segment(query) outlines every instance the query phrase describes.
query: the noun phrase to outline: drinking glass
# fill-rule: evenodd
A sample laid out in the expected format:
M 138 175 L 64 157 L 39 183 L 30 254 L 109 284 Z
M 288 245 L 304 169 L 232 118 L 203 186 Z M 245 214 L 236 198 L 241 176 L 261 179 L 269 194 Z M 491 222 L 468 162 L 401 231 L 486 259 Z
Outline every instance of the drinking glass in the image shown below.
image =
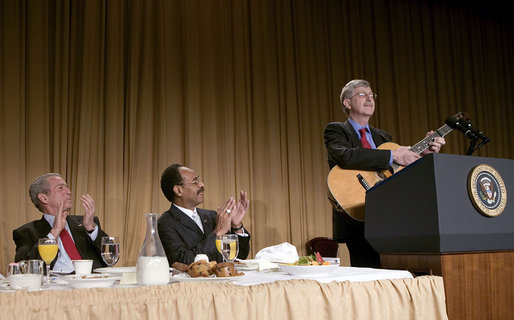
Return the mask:
M 101 242 L 101 255 L 104 262 L 110 267 L 114 265 L 118 262 L 119 258 L 119 237 L 112 237 L 108 236 L 106 237 L 102 237 Z
M 223 240 L 224 235 L 220 236 L 217 235 L 216 238 L 216 247 L 218 252 L 223 256 L 221 248 L 222 238 Z M 224 258 L 223 259 L 224 261 Z
M 46 276 L 45 281 L 50 283 L 50 267 L 51 263 L 55 258 L 57 254 L 58 250 L 58 246 L 57 239 L 45 238 L 40 238 L 38 244 L 38 250 L 41 257 L 45 262 L 46 266 Z
M 222 255 L 225 262 L 227 261 L 232 262 L 236 259 L 239 251 L 239 247 L 238 236 L 234 234 L 226 234 L 222 236 L 217 236 L 216 241 L 216 246 L 218 250 Z

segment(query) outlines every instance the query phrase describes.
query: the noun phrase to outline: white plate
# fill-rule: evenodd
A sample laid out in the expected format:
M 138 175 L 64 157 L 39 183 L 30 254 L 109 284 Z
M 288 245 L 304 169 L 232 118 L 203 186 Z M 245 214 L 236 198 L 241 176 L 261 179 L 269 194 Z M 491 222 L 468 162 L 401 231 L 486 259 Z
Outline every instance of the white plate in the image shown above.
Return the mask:
M 134 273 L 136 272 L 136 267 L 107 267 L 103 268 L 97 268 L 92 271 L 99 273 L 112 274 Z
M 71 287 L 76 288 L 86 288 L 105 287 L 109 287 L 113 285 L 115 281 L 121 279 L 121 276 L 115 276 L 95 275 L 83 276 L 71 275 L 61 277 L 61 279 L 67 282 Z
M 54 270 L 50 270 L 50 274 L 53 275 L 51 274 L 59 276 L 64 275 L 70 275 L 71 273 L 72 272 L 59 271 L 55 270 L 54 272 Z
M 0 283 L 0 291 L 11 291 L 13 292 L 17 290 L 13 289 L 9 286 L 9 282 L 4 280 L 1 280 Z
M 337 265 L 313 266 L 308 266 L 288 265 L 280 265 L 280 268 L 284 271 L 292 275 L 301 276 L 322 276 L 330 273 L 335 271 L 340 267 Z
M 340 258 L 332 257 L 322 257 L 323 260 L 330 263 L 330 264 L 335 265 L 340 265 Z
M 238 279 L 242 278 L 243 275 L 239 276 L 225 277 L 201 277 L 193 278 L 180 275 L 170 276 L 171 281 L 184 282 L 192 282 L 213 281 L 234 281 Z

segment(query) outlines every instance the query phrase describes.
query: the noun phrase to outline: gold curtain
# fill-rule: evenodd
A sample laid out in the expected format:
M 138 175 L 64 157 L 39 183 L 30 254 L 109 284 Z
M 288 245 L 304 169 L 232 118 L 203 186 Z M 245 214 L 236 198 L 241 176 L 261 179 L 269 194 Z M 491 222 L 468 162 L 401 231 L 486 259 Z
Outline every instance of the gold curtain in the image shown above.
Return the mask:
M 346 119 L 338 103 L 340 88 L 351 78 L 367 78 L 380 96 L 372 125 L 388 130 L 399 144 L 412 145 L 424 137 L 426 131 L 440 127 L 446 117 L 461 110 L 469 113 L 473 123 L 493 140 L 473 155 L 513 159 L 511 125 L 513 121 L 513 24 L 502 15 L 472 6 L 419 0 L 358 1 L 190 0 L 29 1 L 5 0 L 0 2 L 0 209 L 1 269 L 14 259 L 13 229 L 40 216 L 28 197 L 27 189 L 34 178 L 47 172 L 60 172 L 71 186 L 76 214 L 81 214 L 80 195 L 89 192 L 96 200 L 97 214 L 106 232 L 122 238 L 122 257 L 118 265 L 134 265 L 145 235 L 143 213 L 167 211 L 169 204 L 160 191 L 160 173 L 171 163 L 180 162 L 199 172 L 206 185 L 205 208 L 215 208 L 242 189 L 250 192 L 251 208 L 243 223 L 252 232 L 252 255 L 263 247 L 288 241 L 303 252 L 304 243 L 314 236 L 331 236 L 331 211 L 325 181 L 328 170 L 322 133 L 327 122 Z M 450 133 L 444 152 L 464 154 L 468 143 L 461 133 Z

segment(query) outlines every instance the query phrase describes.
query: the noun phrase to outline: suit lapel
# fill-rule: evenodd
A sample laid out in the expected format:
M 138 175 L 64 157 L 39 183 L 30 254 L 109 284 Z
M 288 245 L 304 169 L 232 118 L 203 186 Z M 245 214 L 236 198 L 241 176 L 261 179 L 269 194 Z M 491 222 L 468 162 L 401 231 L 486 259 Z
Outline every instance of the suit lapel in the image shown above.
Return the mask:
M 348 134 L 350 142 L 352 143 L 352 146 L 356 147 L 361 146 L 362 148 L 362 144 L 357 133 L 349 122 L 348 119 L 343 125 L 344 131 Z M 369 126 L 372 137 L 374 143 L 377 148 L 383 143 L 387 141 L 376 129 L 370 126 Z
M 201 219 L 205 235 L 211 233 L 214 229 L 215 226 L 214 226 L 212 222 L 216 221 L 215 220 L 209 219 L 209 212 L 208 210 L 198 209 L 197 207 L 197 211 Z
M 382 144 L 386 142 L 387 140 L 374 128 L 370 126 L 370 131 L 372 135 L 372 137 L 374 141 L 377 148 Z
M 50 225 L 43 215 L 42 218 L 34 223 L 35 227 L 35 228 L 37 231 L 39 238 L 43 238 L 47 236 L 50 232 L 52 227 Z
M 349 121 L 348 120 L 343 123 L 344 132 L 345 131 L 346 132 L 353 147 L 362 147 L 362 145 L 358 135 L 353 128 Z
M 193 220 L 178 208 L 174 205 L 172 205 L 171 208 L 170 212 L 173 218 L 178 221 L 185 227 L 195 232 L 196 233 L 204 235 L 203 234 L 203 232 Z

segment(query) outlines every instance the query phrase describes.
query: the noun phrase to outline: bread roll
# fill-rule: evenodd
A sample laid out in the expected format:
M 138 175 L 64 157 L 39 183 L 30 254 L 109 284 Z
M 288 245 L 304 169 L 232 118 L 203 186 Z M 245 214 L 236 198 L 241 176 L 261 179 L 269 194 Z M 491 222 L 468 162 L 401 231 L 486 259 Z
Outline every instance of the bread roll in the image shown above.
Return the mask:
M 187 272 L 189 268 L 189 266 L 183 263 L 178 262 L 174 262 L 171 267 L 179 271 L 183 272 Z
M 243 275 L 243 273 L 239 273 L 234 267 L 234 263 L 230 262 L 223 262 L 225 263 L 220 263 L 215 266 L 214 269 L 214 274 L 218 277 L 224 277 L 239 276 Z
M 190 276 L 194 278 L 199 277 L 209 277 L 211 274 L 210 270 L 211 270 L 210 264 L 208 263 L 204 260 L 200 260 L 189 265 L 188 271 L 187 271 Z

